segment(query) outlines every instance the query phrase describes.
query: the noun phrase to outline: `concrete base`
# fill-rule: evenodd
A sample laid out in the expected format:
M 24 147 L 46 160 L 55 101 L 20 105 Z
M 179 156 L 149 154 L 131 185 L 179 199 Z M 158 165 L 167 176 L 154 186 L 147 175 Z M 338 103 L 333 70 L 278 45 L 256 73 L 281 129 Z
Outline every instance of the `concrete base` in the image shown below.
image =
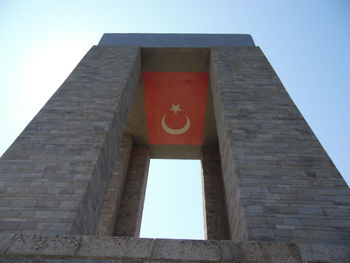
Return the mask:
M 105 236 L 41 235 L 30 233 L 0 233 L 0 262 L 53 262 L 57 263 L 66 262 L 103 262 L 107 263 L 118 262 L 229 262 L 233 263 L 258 262 L 338 262 L 349 262 L 350 254 L 350 247 L 342 246 L 320 245 L 273 242 L 227 241 L 201 240 L 181 240 L 159 239 L 149 239 Z

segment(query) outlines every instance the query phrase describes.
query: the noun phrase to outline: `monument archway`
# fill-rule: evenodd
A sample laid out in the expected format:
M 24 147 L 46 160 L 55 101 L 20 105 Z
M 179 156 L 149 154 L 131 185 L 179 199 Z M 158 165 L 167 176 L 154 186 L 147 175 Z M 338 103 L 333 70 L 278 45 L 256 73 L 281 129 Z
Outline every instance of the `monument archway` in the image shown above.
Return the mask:
M 129 172 L 125 177 L 125 189 L 120 190 L 123 194 L 114 193 L 114 197 L 122 196 L 120 201 L 116 200 L 116 209 L 103 209 L 100 218 L 98 233 L 111 234 L 122 236 L 139 236 L 144 197 L 146 187 L 149 159 L 196 159 L 201 160 L 203 173 L 203 194 L 205 206 L 205 237 L 209 239 L 229 239 L 229 232 L 221 169 L 221 165 L 215 119 L 209 77 L 209 49 L 203 48 L 142 48 L 141 53 L 142 72 L 140 82 L 133 101 L 126 131 L 131 141 L 130 153 L 133 163 L 128 165 Z M 144 163 L 143 168 L 137 167 L 137 172 L 132 172 L 135 166 L 134 162 Z M 134 151 L 139 151 L 141 149 L 148 154 L 133 155 Z M 134 227 L 128 230 L 125 226 L 133 223 Z M 115 223 L 115 228 L 106 225 Z M 107 199 L 111 199 L 111 195 L 107 192 Z M 102 231 L 103 227 L 109 231 Z M 114 218 L 109 221 L 105 218 Z M 107 213 L 114 213 L 117 215 L 111 215 Z

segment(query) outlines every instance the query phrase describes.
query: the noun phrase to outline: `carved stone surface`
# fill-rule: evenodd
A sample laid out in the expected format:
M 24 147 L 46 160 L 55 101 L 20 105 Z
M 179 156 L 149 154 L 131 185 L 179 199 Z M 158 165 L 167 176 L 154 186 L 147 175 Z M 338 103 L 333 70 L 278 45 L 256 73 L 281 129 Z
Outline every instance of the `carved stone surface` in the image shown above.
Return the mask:
M 0 262 L 56 262 L 103 262 L 108 263 L 117 262 L 209 262 L 251 263 L 255 262 L 278 263 L 282 262 L 293 263 L 312 262 L 335 263 L 349 263 L 350 251 L 347 246 L 314 245 L 309 244 L 300 246 L 293 243 L 270 242 L 256 241 L 222 241 L 151 239 L 102 236 L 76 236 L 42 235 L 23 233 L 17 233 L 14 237 L 9 239 L 7 233 L 0 233 L 0 240 L 6 240 L 1 245 L 7 248 L 0 252 Z

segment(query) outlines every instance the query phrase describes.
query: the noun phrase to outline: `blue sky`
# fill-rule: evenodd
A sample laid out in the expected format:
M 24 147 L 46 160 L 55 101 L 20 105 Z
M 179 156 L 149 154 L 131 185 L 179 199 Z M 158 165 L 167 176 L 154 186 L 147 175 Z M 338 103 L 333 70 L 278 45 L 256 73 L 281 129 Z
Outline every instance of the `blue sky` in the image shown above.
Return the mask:
M 169 33 L 247 33 L 252 35 L 256 44 L 260 46 L 284 84 L 290 95 L 343 176 L 350 184 L 350 166 L 349 162 L 350 150 L 349 98 L 350 90 L 350 2 L 345 0 L 271 1 L 202 1 L 87 1 L 31 1 L 1 0 L 0 5 L 0 34 L 1 38 L 0 61 L 0 154 L 4 152 L 64 80 L 92 45 L 97 44 L 103 33 L 110 32 L 128 33 L 132 32 Z
M 148 178 L 140 236 L 145 237 L 171 238 L 188 239 L 204 239 L 204 218 L 202 198 L 201 165 L 199 160 L 158 160 L 151 160 Z

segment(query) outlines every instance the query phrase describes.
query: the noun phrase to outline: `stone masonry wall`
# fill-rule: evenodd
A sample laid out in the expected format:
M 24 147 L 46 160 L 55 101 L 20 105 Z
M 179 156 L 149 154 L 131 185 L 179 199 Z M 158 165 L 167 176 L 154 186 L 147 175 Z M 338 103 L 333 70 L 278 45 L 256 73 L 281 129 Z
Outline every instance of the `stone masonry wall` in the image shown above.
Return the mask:
M 227 214 L 230 231 L 231 240 L 247 240 L 248 236 L 246 220 L 240 196 L 240 192 L 238 189 L 238 181 L 236 168 L 233 162 L 233 154 L 228 130 L 225 125 L 226 121 L 225 118 L 224 105 L 222 96 L 218 87 L 224 83 L 222 79 L 218 79 L 222 77 L 215 67 L 218 66 L 219 60 L 216 54 L 217 50 L 211 49 L 210 68 L 210 83 L 212 91 L 214 108 L 215 112 L 218 135 L 223 180 L 224 186 Z
M 222 175 L 221 163 L 219 150 L 217 146 L 210 147 L 203 147 L 201 151 L 202 174 L 203 180 L 203 187 L 205 208 L 206 228 L 206 239 L 213 240 L 226 240 L 230 239 L 230 234 L 227 216 L 227 212 L 225 198 Z
M 120 204 L 121 199 L 124 188 L 125 180 L 127 173 L 130 157 L 132 149 L 132 135 L 126 134 L 124 138 L 117 157 L 115 160 L 115 164 L 112 176 L 108 184 L 106 192 L 104 199 L 103 205 L 100 212 L 99 219 L 96 232 L 97 235 L 107 235 L 112 236 L 114 231 L 115 223 Z
M 116 236 L 139 237 L 145 195 L 150 157 L 149 148 L 145 146 L 139 146 L 133 145 L 129 166 L 119 210 L 117 214 L 114 235 Z
M 343 179 L 292 101 L 268 61 L 258 47 L 220 47 L 211 49 L 211 84 L 213 92 L 225 187 L 232 239 L 243 238 L 254 240 L 287 241 L 302 243 L 317 243 L 350 244 L 350 191 Z
M 132 98 L 135 90 L 139 83 L 140 67 L 140 53 L 138 48 L 106 47 L 98 47 L 94 46 L 84 57 L 67 79 L 20 135 L 0 160 L 0 231 L 9 230 L 19 230 L 56 233 L 69 233 L 92 234 L 95 230 L 106 184 L 111 176 L 115 157 L 120 144 Z

